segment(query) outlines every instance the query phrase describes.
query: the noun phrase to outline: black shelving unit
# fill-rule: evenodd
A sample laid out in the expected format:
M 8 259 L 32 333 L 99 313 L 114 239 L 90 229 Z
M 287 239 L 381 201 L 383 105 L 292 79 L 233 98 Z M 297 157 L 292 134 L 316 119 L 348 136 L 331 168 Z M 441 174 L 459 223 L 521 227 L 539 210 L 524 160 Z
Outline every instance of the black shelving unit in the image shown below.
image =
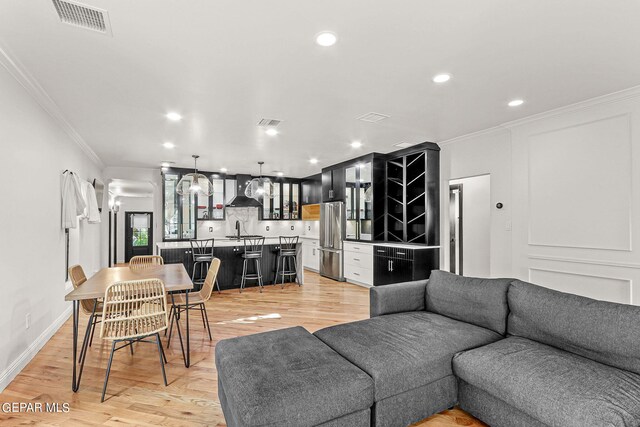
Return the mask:
M 438 224 L 438 194 L 437 185 L 439 177 L 439 154 L 437 150 L 429 149 L 402 153 L 403 155 L 386 160 L 386 208 L 385 241 L 392 242 L 403 242 L 416 244 L 439 245 Z

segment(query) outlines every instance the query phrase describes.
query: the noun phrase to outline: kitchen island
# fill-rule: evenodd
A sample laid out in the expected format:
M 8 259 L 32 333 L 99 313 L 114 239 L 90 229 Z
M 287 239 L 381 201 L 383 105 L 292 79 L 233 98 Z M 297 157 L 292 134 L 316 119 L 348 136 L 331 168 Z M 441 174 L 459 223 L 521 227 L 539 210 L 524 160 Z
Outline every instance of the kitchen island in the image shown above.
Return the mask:
M 221 290 L 230 289 L 239 289 L 242 277 L 244 244 L 242 239 L 223 237 L 214 238 L 213 255 L 221 260 L 220 270 L 218 274 L 218 281 Z M 193 269 L 193 262 L 190 241 L 180 241 L 178 242 L 161 242 L 156 244 L 155 253 L 163 257 L 165 264 L 183 263 L 190 275 Z M 261 267 L 264 286 L 275 284 L 277 256 L 280 248 L 278 236 L 274 237 L 265 237 Z M 294 281 L 299 284 L 303 284 L 304 274 L 303 267 L 302 244 L 300 241 L 297 246 L 297 275 Z M 253 287 L 258 285 L 256 280 L 247 280 L 245 287 Z M 249 267 L 253 273 L 253 262 Z M 279 277 L 278 284 L 282 278 Z

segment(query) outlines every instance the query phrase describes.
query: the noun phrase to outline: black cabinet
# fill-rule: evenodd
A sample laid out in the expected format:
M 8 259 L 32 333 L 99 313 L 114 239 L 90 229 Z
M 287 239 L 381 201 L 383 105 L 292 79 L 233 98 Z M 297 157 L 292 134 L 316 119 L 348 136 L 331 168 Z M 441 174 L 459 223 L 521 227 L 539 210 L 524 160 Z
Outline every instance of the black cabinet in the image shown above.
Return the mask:
M 431 271 L 439 268 L 439 248 L 422 248 L 418 247 L 414 248 L 382 246 L 374 246 L 374 286 L 426 279 L 430 276 Z
M 322 202 L 322 174 L 318 174 L 313 176 L 306 178 L 302 180 L 302 205 L 313 204 L 318 204 Z
M 431 147 L 411 152 L 398 152 L 399 156 L 388 159 L 386 163 L 386 232 L 385 241 L 394 242 L 403 242 L 433 246 L 439 245 L 439 147 Z
M 189 275 L 193 274 L 192 273 L 193 265 L 193 261 L 192 252 L 191 248 L 177 248 L 173 249 L 162 249 L 159 255 L 162 256 L 165 264 L 183 264 Z
M 339 201 L 344 201 L 345 197 L 345 169 L 342 167 L 322 171 L 322 202 Z
M 266 192 L 262 200 L 262 208 L 259 209 L 259 220 L 297 220 L 301 219 L 301 205 L 300 201 L 302 196 L 301 189 L 301 180 L 297 179 L 280 178 L 278 179 L 273 179 L 272 193 Z

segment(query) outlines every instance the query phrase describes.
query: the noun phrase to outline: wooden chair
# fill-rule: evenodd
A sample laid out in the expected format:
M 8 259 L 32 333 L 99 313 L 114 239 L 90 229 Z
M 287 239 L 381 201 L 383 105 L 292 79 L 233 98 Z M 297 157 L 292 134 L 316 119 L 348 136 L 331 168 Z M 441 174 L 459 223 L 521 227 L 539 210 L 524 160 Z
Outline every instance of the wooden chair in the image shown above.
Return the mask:
M 139 269 L 146 268 L 158 265 L 164 265 L 164 261 L 162 257 L 157 255 L 146 255 L 142 256 L 135 256 L 130 259 L 129 264 L 129 269 Z
M 105 292 L 100 338 L 112 341 L 112 346 L 107 368 L 102 394 L 101 403 L 104 400 L 114 353 L 123 348 L 129 346 L 132 356 L 134 342 L 142 342 L 155 343 L 145 338 L 155 337 L 155 342 L 157 346 L 164 383 L 167 387 L 167 381 L 164 365 L 166 358 L 160 339 L 159 332 L 167 329 L 168 321 L 165 285 L 158 278 L 132 281 L 118 282 L 110 285 Z M 126 343 L 118 347 L 118 343 Z
M 206 309 L 205 302 L 210 299 L 220 266 L 221 262 L 219 258 L 213 258 L 209 268 L 203 286 L 199 292 L 189 292 L 189 303 L 187 308 L 185 293 L 176 293 L 171 296 L 173 304 L 170 311 L 171 323 L 169 329 L 169 335 L 167 343 L 167 348 L 170 344 L 174 320 L 177 324 L 180 318 L 180 314 L 186 310 L 200 310 L 204 326 L 208 333 L 210 340 L 212 340 L 212 337 Z
M 103 307 L 103 302 L 100 299 L 96 300 L 80 300 L 81 308 L 84 313 L 89 316 L 89 321 L 80 354 L 80 361 L 84 360 L 84 356 L 86 355 L 86 346 L 91 347 L 94 335 L 96 324 L 101 322 Z M 68 268 L 69 276 L 75 290 L 76 289 L 87 281 L 87 279 L 82 267 L 79 265 L 75 265 Z

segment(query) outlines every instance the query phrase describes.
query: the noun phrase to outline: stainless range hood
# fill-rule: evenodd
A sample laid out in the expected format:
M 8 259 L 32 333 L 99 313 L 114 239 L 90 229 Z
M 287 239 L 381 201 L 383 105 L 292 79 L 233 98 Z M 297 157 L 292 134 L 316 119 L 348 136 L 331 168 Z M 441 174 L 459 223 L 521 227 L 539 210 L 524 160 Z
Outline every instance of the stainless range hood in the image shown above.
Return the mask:
M 236 196 L 232 199 L 226 203 L 226 207 L 262 207 L 262 203 L 256 199 L 250 198 L 245 196 L 245 190 L 248 184 L 252 178 L 250 175 L 237 175 L 236 178 L 237 179 L 236 186 Z

